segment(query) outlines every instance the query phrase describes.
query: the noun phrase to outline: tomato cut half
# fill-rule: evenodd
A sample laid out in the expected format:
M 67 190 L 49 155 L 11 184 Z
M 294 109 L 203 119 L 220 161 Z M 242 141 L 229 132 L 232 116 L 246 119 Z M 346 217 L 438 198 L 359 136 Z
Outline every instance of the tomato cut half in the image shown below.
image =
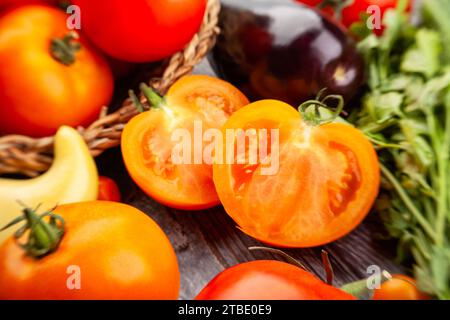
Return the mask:
M 253 131 L 258 133 L 258 143 L 253 145 L 246 135 L 246 147 L 237 152 L 238 138 L 226 143 L 234 147 L 234 162 L 227 159 L 217 159 L 213 167 L 213 179 L 220 199 L 226 211 L 245 233 L 266 243 L 283 247 L 310 247 L 325 244 L 344 236 L 356 227 L 368 213 L 377 195 L 380 181 L 380 172 L 376 153 L 371 144 L 361 132 L 349 125 L 341 123 L 332 123 L 316 126 L 308 124 L 294 108 L 282 102 L 271 100 L 264 100 L 244 107 L 231 116 L 223 128 L 223 135 L 227 137 L 227 132 L 245 129 L 246 133 Z M 249 162 L 256 146 L 259 156 L 256 163 Z M 239 161 L 245 158 L 248 162 Z
M 174 208 L 188 210 L 198 210 L 216 206 L 219 201 L 212 179 L 212 161 L 204 161 L 203 150 L 215 141 L 203 141 L 203 133 L 209 129 L 216 129 L 220 132 L 221 127 L 232 113 L 248 103 L 247 98 L 237 89 L 230 84 L 221 80 L 207 76 L 191 75 L 180 79 L 170 88 L 162 104 L 138 115 L 127 124 L 122 135 L 122 153 L 127 168 L 134 181 L 151 197 L 165 205 Z M 186 147 L 187 161 L 174 163 L 173 159 L 174 149 L 180 146 L 182 134 L 187 134 Z M 200 154 L 200 158 L 196 158 L 196 152 Z

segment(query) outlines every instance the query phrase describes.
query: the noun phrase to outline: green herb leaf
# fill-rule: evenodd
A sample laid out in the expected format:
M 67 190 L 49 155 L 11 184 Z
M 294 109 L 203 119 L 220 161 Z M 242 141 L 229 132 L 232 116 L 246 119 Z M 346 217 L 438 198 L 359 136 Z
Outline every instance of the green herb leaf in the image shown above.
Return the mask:
M 416 35 L 416 40 L 417 46 L 414 47 L 408 50 L 405 55 L 401 64 L 401 70 L 404 72 L 414 72 L 423 74 L 428 78 L 430 78 L 438 72 L 440 68 L 440 56 L 442 52 L 442 47 L 439 33 L 426 29 L 420 29 Z

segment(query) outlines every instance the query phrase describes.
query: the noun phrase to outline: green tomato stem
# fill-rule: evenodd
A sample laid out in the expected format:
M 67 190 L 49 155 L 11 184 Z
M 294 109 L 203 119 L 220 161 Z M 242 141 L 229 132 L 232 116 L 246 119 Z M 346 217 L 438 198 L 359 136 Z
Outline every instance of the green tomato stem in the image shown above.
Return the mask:
M 79 35 L 75 31 L 71 31 L 61 39 L 57 38 L 53 38 L 51 41 L 50 51 L 53 58 L 64 65 L 69 66 L 75 63 L 76 59 L 76 54 L 81 48 L 79 41 L 78 43 Z
M 5 230 L 25 220 L 25 225 L 16 232 L 14 236 L 19 246 L 23 248 L 29 256 L 36 258 L 40 258 L 56 250 L 58 247 L 61 241 L 65 231 L 65 223 L 63 218 L 49 211 L 39 216 L 33 209 L 28 208 L 24 208 L 22 216 L 17 218 L 0 230 L 1 231 Z M 29 233 L 27 237 L 27 243 L 18 243 L 28 229 Z M 49 216 L 49 222 L 43 219 Z
M 152 107 L 157 108 L 161 107 L 164 103 L 165 102 L 163 97 L 159 95 L 156 91 L 144 83 L 140 84 L 140 88 L 143 94 L 147 99 Z
M 140 114 L 141 113 L 145 111 L 145 110 L 143 105 L 140 100 L 137 96 L 133 90 L 129 90 L 129 96 L 134 105 Z

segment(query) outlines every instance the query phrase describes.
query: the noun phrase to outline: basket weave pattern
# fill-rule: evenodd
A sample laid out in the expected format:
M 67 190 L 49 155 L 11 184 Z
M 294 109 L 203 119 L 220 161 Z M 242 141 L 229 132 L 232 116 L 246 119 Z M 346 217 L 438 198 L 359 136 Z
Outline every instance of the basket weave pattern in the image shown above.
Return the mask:
M 215 44 L 216 38 L 220 31 L 218 27 L 218 18 L 220 10 L 220 0 L 208 0 L 207 9 L 201 29 L 184 49 L 171 57 L 162 76 L 158 78 L 152 78 L 148 83 L 163 95 L 173 83 L 181 77 L 191 72 L 195 66 L 202 60 Z M 36 176 L 50 168 L 53 158 L 53 137 L 40 138 L 38 139 L 17 135 L 0 136 L 0 174 L 21 174 L 31 177 Z M 106 150 L 118 146 L 120 142 L 122 131 L 126 123 L 138 113 L 137 108 L 128 98 L 123 104 L 121 108 L 113 113 L 108 114 L 108 107 L 103 107 L 99 119 L 86 128 L 77 128 L 86 142 L 93 156 L 98 156 Z M 148 102 L 141 93 L 140 99 L 144 106 L 149 107 Z

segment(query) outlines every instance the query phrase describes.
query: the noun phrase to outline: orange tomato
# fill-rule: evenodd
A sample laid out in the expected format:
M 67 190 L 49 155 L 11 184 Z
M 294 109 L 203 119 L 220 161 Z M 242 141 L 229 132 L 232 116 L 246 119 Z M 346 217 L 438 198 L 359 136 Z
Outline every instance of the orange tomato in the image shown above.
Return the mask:
M 133 180 L 151 197 L 163 204 L 175 208 L 189 210 L 198 210 L 214 206 L 219 203 L 212 179 L 212 165 L 207 161 L 194 161 L 195 146 L 201 142 L 202 136 L 197 137 L 194 131 L 196 122 L 201 124 L 203 132 L 211 128 L 219 129 L 234 111 L 249 103 L 247 99 L 240 91 L 230 84 L 218 79 L 207 76 L 191 75 L 178 80 L 170 89 L 162 104 L 133 118 L 125 127 L 122 137 L 122 152 L 125 164 Z M 171 160 L 174 149 L 180 142 L 173 138 L 173 133 L 180 129 L 189 134 L 190 150 L 186 151 L 189 161 L 175 163 Z M 208 143 L 204 143 L 199 150 L 203 153 Z
M 101 176 L 99 178 L 99 191 L 98 200 L 120 202 L 121 200 L 121 195 L 120 190 L 115 181 L 107 177 Z
M 310 273 L 293 265 L 287 263 L 276 261 L 266 261 L 262 260 L 239 264 L 224 271 L 217 276 L 202 290 L 196 298 L 196 300 L 356 300 L 353 296 L 339 289 L 326 284 Z
M 82 37 L 79 41 L 81 48 L 78 52 L 75 48 L 77 41 L 66 39 L 65 45 L 74 55 L 75 61 L 68 59 L 69 55 L 58 59 L 54 57 L 56 40 L 60 40 L 57 46 L 61 48 L 62 40 L 70 32 L 66 27 L 67 16 L 63 11 L 50 7 L 37 5 L 21 6 L 7 12 L 0 18 L 0 89 L 0 134 L 21 134 L 38 137 L 54 134 L 61 125 L 68 125 L 74 127 L 81 125 L 86 126 L 98 117 L 101 107 L 109 103 L 113 90 L 113 80 L 110 68 L 104 58 Z
M 70 300 L 87 299 L 177 299 L 179 290 L 179 272 L 175 253 L 166 235 L 153 220 L 140 211 L 130 206 L 118 203 L 97 201 L 59 206 L 54 212 L 65 219 L 65 233 L 56 251 L 39 258 L 34 258 L 26 254 L 11 237 L 0 248 L 0 300 L 7 299 L 15 300 L 42 299 Z M 67 284 L 75 285 L 79 281 L 80 287 L 72 287 Z M 71 277 L 78 276 L 78 281 Z
M 251 155 L 250 140 L 246 137 L 245 153 L 239 154 L 236 141 L 234 141 L 235 157 L 234 161 L 217 161 L 213 167 L 213 179 L 220 199 L 226 211 L 245 233 L 266 243 L 283 247 L 310 247 L 329 243 L 345 235 L 354 229 L 368 213 L 377 195 L 380 181 L 380 175 L 376 152 L 370 143 L 361 132 L 347 124 L 332 123 L 315 126 L 307 124 L 296 110 L 287 104 L 273 100 L 263 100 L 249 105 L 239 110 L 231 116 L 223 128 L 224 133 L 229 130 L 250 129 L 257 133 L 265 129 L 268 133 L 262 135 L 266 142 L 260 138 L 256 145 L 258 151 L 264 151 L 260 146 L 267 145 L 267 157 L 259 157 L 252 165 L 248 160 Z M 240 164 L 238 160 L 245 157 L 246 161 Z
M 416 281 L 412 278 L 404 275 L 393 275 L 391 279 L 383 283 L 379 289 L 374 290 L 374 294 L 373 299 L 376 300 L 425 300 L 429 298 L 424 294 L 418 290 Z

